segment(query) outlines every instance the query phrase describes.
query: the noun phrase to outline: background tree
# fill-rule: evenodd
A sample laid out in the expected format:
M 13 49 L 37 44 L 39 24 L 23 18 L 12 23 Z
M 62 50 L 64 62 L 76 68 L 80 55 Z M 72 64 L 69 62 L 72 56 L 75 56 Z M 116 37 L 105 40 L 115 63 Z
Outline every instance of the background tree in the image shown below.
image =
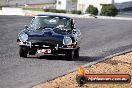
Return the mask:
M 118 14 L 118 10 L 117 9 L 114 5 L 110 4 L 105 4 L 107 5 L 103 5 L 101 11 L 101 15 L 106 16 L 116 16 Z
M 97 15 L 98 13 L 98 9 L 92 5 L 88 5 L 90 6 L 86 9 L 86 13 L 88 13 L 92 15 Z

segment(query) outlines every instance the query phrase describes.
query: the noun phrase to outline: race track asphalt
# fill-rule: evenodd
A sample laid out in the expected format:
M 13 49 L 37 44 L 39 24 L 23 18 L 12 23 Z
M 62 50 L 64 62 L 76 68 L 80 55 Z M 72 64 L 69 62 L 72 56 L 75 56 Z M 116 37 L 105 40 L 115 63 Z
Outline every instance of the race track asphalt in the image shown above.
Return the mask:
M 31 20 L 31 17 L 15 16 L 0 16 L 0 88 L 30 88 L 35 85 L 46 81 L 65 74 L 71 71 L 81 65 L 85 65 L 86 64 L 91 65 L 92 62 L 95 62 L 102 59 L 107 56 L 121 52 L 132 48 L 132 21 L 122 20 L 111 20 L 95 19 L 91 19 L 75 18 L 76 26 L 76 27 L 80 29 L 82 33 L 82 40 L 81 47 L 80 56 L 79 60 L 75 61 L 68 61 L 64 59 L 64 56 L 35 56 L 31 56 L 27 58 L 20 58 L 18 54 L 19 48 L 16 43 L 16 39 L 17 35 L 20 31 L 20 30 L 24 29 L 24 25 L 28 25 Z

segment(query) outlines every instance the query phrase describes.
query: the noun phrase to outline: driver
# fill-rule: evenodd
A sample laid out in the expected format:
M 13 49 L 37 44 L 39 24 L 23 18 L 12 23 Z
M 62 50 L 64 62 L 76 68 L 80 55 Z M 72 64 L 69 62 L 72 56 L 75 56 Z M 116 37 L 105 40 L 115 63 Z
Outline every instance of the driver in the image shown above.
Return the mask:
M 64 30 L 64 25 L 65 25 L 63 20 L 60 20 L 58 24 L 59 29 L 60 28 L 63 28 Z

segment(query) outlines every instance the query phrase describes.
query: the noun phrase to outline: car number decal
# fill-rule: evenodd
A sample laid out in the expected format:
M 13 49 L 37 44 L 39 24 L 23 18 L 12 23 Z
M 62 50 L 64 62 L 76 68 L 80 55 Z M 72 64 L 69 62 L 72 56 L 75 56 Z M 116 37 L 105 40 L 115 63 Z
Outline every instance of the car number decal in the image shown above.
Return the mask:
M 37 52 L 40 53 L 48 54 L 51 53 L 51 49 L 38 49 Z

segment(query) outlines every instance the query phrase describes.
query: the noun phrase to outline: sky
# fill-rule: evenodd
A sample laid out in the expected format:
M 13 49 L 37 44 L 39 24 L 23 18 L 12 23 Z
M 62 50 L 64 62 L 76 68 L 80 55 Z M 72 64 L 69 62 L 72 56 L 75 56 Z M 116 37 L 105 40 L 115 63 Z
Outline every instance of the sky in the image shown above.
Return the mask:
M 125 2 L 132 1 L 132 0 L 115 0 L 115 2 Z

